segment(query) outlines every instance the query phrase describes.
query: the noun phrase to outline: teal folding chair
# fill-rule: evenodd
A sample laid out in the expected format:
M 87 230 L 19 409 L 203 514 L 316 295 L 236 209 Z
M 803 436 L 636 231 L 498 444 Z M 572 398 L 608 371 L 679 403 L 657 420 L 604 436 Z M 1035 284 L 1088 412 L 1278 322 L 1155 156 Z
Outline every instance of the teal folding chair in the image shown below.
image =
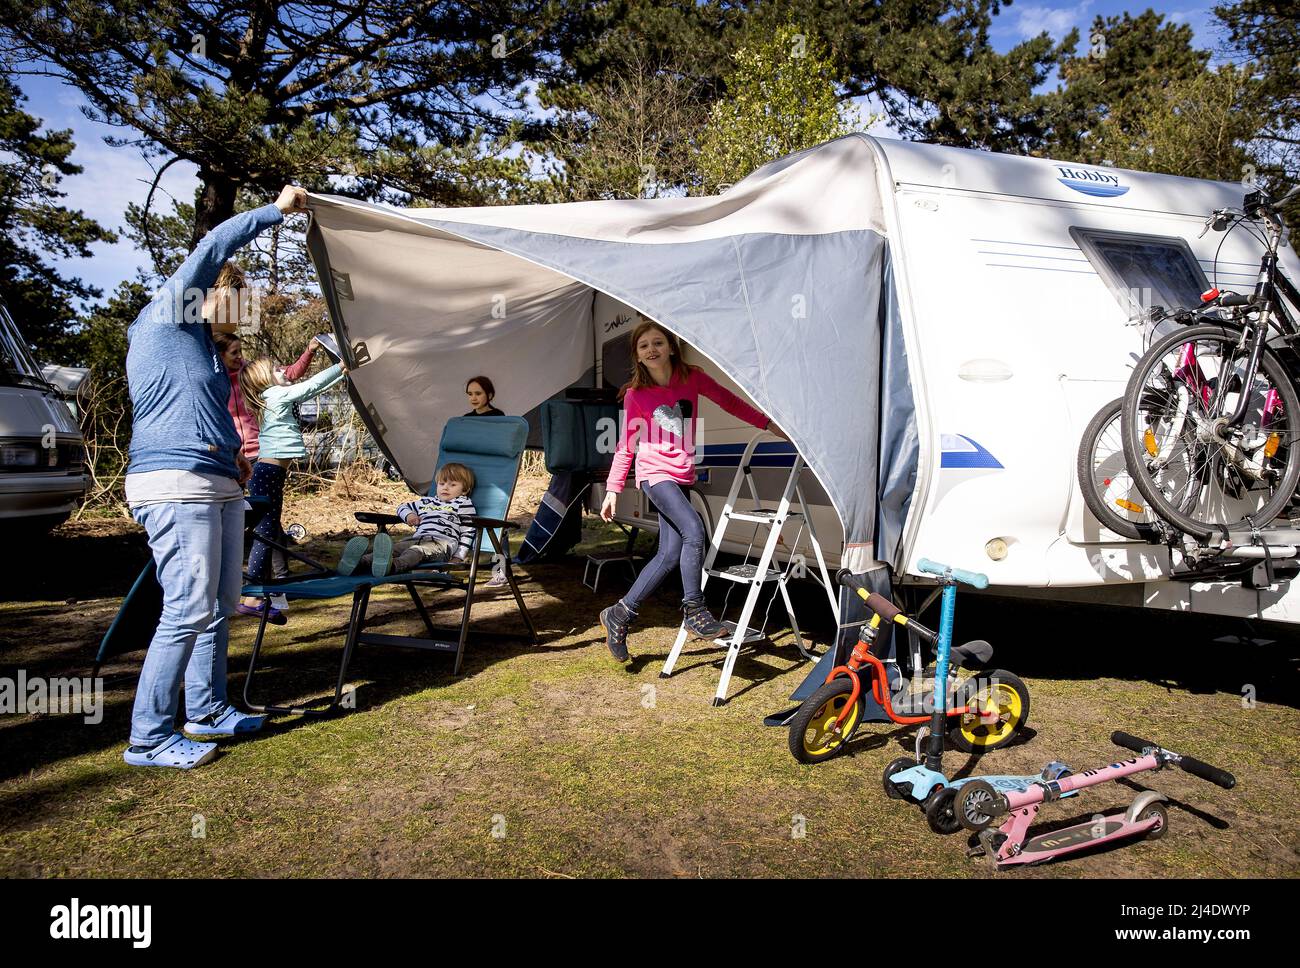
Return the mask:
M 242 594 L 265 599 L 244 688 L 244 702 L 251 711 L 317 715 L 333 712 L 341 705 L 346 674 L 357 645 L 393 646 L 454 653 L 453 675 L 459 675 L 469 634 L 481 552 L 497 555 L 532 644 L 540 640 L 511 568 L 508 533 L 520 527 L 506 520 L 528 434 L 528 424 L 522 417 L 496 417 L 460 417 L 449 420 L 443 432 L 436 467 L 456 461 L 472 468 L 476 479 L 472 499 L 479 514 L 473 520 L 476 553 L 465 563 L 431 563 L 411 571 L 379 577 L 368 575 L 331 575 L 272 580 L 245 586 Z M 251 692 L 269 618 L 271 594 L 282 594 L 288 599 L 326 599 L 351 595 L 352 605 L 334 695 L 326 707 L 259 705 L 252 701 Z M 428 633 L 427 637 L 389 635 L 364 631 L 371 590 L 378 585 L 402 584 L 407 590 Z M 439 628 L 434 625 L 416 586 L 465 592 L 459 628 Z M 375 525 L 380 532 L 402 521 L 393 514 L 357 512 L 358 522 Z M 475 630 L 475 638 L 518 638 Z

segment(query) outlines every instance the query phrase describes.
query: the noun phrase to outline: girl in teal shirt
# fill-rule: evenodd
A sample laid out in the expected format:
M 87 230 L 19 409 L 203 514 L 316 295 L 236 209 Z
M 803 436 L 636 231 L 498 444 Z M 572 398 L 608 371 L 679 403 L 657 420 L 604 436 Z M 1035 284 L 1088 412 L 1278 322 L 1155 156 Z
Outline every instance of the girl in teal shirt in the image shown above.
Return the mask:
M 288 382 L 281 369 L 275 367 L 270 359 L 263 357 L 246 366 L 240 373 L 240 386 L 250 412 L 258 415 L 260 450 L 249 485 L 249 495 L 269 498 L 270 508 L 255 530 L 255 535 L 283 544 L 284 539 L 281 520 L 284 487 L 288 468 L 294 458 L 307 457 L 307 451 L 294 409 L 295 404 L 315 398 L 341 381 L 348 371 L 341 362 L 323 370 L 314 376 L 295 383 Z M 268 578 L 271 546 L 255 539 L 249 558 L 248 574 L 256 582 Z M 260 600 L 244 598 L 238 606 L 240 613 L 261 614 Z M 268 621 L 283 625 L 286 619 L 281 610 L 273 609 Z

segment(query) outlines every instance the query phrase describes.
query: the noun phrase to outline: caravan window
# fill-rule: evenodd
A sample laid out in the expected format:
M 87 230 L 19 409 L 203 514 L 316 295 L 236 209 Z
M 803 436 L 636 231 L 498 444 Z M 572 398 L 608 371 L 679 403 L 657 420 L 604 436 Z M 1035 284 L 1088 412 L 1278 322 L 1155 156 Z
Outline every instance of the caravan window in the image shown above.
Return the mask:
M 1210 287 L 1205 275 L 1186 242 L 1174 237 L 1151 236 L 1076 228 L 1070 230 L 1076 242 L 1124 307 L 1135 315 L 1156 305 L 1169 309 L 1190 308 L 1200 304 L 1200 294 Z

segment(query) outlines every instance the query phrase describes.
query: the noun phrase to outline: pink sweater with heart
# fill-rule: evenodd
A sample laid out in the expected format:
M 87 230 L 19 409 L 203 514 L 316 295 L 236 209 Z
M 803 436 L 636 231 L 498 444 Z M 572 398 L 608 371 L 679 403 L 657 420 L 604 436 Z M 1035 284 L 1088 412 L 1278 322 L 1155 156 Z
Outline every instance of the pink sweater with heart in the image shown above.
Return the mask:
M 695 482 L 695 444 L 700 395 L 707 397 L 728 413 L 760 429 L 765 429 L 769 422 L 768 417 L 720 385 L 700 369 L 693 368 L 685 381 L 675 380 L 668 385 L 629 389 L 624 397 L 622 434 L 606 484 L 607 490 L 614 493 L 622 491 L 635 454 L 636 486 L 671 480 L 685 486 Z

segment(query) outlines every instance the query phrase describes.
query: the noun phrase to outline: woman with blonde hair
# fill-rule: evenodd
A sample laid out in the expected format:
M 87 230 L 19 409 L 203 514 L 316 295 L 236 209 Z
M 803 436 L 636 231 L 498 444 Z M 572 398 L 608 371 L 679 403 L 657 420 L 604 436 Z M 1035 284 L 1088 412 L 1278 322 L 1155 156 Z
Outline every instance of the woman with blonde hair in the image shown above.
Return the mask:
M 319 396 L 342 380 L 348 370 L 342 363 L 335 364 L 300 382 L 291 382 L 269 357 L 262 357 L 243 367 L 238 378 L 246 407 L 259 418 L 259 456 L 249 483 L 249 496 L 269 498 L 270 507 L 255 530 L 256 536 L 283 544 L 284 538 L 281 519 L 284 487 L 288 469 L 294 459 L 308 456 L 293 405 Z M 272 546 L 255 539 L 249 556 L 248 573 L 255 582 L 267 579 Z M 241 614 L 258 615 L 261 611 L 261 600 L 244 598 L 237 607 Z M 287 620 L 282 610 L 272 609 L 268 621 L 283 625 Z

